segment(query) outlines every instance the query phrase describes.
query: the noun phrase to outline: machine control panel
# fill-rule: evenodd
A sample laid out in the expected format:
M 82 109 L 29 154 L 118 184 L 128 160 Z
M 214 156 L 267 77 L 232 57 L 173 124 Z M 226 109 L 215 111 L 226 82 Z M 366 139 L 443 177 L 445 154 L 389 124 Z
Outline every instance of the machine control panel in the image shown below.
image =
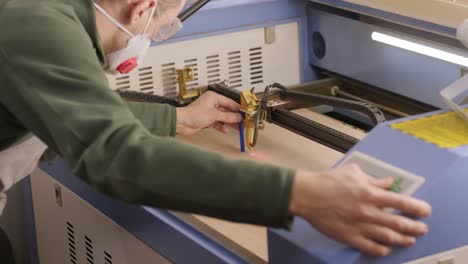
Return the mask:
M 408 195 L 411 195 L 424 183 L 425 179 L 402 169 L 389 164 L 385 162 L 370 156 L 358 151 L 354 151 L 347 156 L 339 165 L 349 164 L 353 163 L 359 165 L 363 171 L 372 176 L 378 178 L 393 178 L 394 182 L 390 189 L 392 191 Z

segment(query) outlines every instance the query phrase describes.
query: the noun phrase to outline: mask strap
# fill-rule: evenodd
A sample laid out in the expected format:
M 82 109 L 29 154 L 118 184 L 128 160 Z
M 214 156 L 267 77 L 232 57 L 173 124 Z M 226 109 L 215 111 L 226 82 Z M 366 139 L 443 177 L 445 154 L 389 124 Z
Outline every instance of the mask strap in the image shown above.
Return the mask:
M 132 37 L 134 37 L 136 36 L 124 27 L 117 21 L 111 16 L 101 7 L 96 3 L 94 3 L 95 8 L 101 13 L 105 16 L 111 21 L 120 29 Z
M 149 27 L 152 21 L 152 19 L 157 8 L 158 12 L 159 15 L 159 8 L 156 6 L 154 6 L 151 11 L 150 14 L 149 18 L 146 24 L 145 28 L 143 32 L 143 34 L 146 34 Z

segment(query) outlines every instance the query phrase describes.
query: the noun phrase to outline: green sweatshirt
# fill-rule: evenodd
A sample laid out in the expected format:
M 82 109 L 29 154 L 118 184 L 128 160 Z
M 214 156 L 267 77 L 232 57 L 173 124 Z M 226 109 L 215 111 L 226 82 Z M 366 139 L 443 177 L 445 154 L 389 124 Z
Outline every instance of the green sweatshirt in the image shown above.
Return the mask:
M 98 191 L 129 202 L 174 210 L 196 213 L 236 221 L 280 227 L 287 227 L 290 219 L 288 211 L 294 172 L 273 166 L 261 165 L 248 161 L 237 161 L 185 144 L 174 139 L 176 123 L 176 109 L 167 105 L 136 103 L 127 104 L 113 91 L 109 89 L 103 68 L 106 63 L 96 30 L 95 13 L 91 0 L 0 0 L 0 149 L 4 149 L 30 134 L 34 134 L 65 159 L 75 175 L 81 178 Z

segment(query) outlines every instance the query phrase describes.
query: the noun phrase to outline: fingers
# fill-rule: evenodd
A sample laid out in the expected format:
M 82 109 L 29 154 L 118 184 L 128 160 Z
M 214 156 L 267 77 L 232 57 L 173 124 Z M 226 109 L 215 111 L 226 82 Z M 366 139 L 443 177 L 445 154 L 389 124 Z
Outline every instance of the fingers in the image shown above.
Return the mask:
M 218 111 L 217 118 L 216 116 L 216 121 L 224 123 L 232 124 L 241 122 L 242 121 L 242 117 L 240 113 L 234 112 L 226 112 Z
M 237 121 L 236 123 L 225 124 L 229 126 L 229 128 L 231 128 L 235 130 L 239 130 L 239 126 Z M 217 109 L 221 110 L 219 111 L 226 112 L 231 112 L 231 110 L 224 108 L 221 107 Z M 242 122 L 242 121 L 243 120 L 239 121 Z
M 229 128 L 224 124 L 221 122 L 215 122 L 211 127 L 225 134 L 229 132 Z
M 364 236 L 372 240 L 380 242 L 386 245 L 392 246 L 398 246 L 409 247 L 413 245 L 416 241 L 415 237 L 410 236 L 400 233 L 388 228 L 376 225 L 370 224 L 362 224 L 361 227 L 361 231 Z
M 421 236 L 425 235 L 428 231 L 427 225 L 421 222 L 413 220 L 403 216 L 390 213 L 381 210 L 380 223 L 386 226 L 399 232 L 411 235 L 417 236 Z
M 233 129 L 237 131 L 239 131 L 239 125 L 237 124 L 228 124 L 228 126 L 229 126 Z
M 374 185 L 379 188 L 388 190 L 392 185 L 394 181 L 395 180 L 391 178 L 387 178 L 379 179 L 369 176 L 369 179 L 370 183 Z
M 230 129 L 239 130 L 239 128 L 238 124 L 225 124 L 221 122 L 215 122 L 211 127 L 221 132 L 226 134 L 228 133 Z
M 363 214 L 362 221 L 373 223 L 371 224 L 381 225 L 396 231 L 397 232 L 406 234 L 414 236 L 421 236 L 427 233 L 428 229 L 427 225 L 421 222 L 410 219 L 406 217 L 400 215 L 396 215 L 377 208 L 371 207 L 366 207 L 365 211 L 361 213 Z
M 367 238 L 363 236 L 358 235 L 351 238 L 349 242 L 351 246 L 355 247 L 358 250 L 370 255 L 383 257 L 389 255 L 391 251 L 390 247 L 384 246 Z
M 386 208 L 393 208 L 401 211 L 402 212 L 407 213 L 419 217 L 426 217 L 430 215 L 432 211 L 431 206 L 427 203 L 423 201 L 415 199 L 411 197 L 403 195 L 388 191 L 379 190 L 375 192 L 375 201 L 379 207 Z
M 227 108 L 221 107 L 220 106 L 217 108 L 219 111 L 226 112 L 234 112 L 232 110 Z
M 390 188 L 393 183 L 393 179 L 377 179 L 368 175 L 364 173 L 357 167 L 352 165 L 350 168 L 367 176 L 368 181 L 373 185 L 381 189 L 373 191 L 369 192 L 372 201 L 375 205 L 381 208 L 393 208 L 412 215 L 419 217 L 426 217 L 430 215 L 432 211 L 431 206 L 427 203 L 423 201 L 407 196 L 388 191 L 382 190 Z
M 241 106 L 236 102 L 226 97 L 220 95 L 213 92 L 207 92 L 206 95 L 210 95 L 205 98 L 215 98 L 216 102 L 217 102 L 216 107 L 217 112 L 216 117 L 216 121 L 223 123 L 230 124 L 239 123 L 242 119 L 242 115 L 238 112 Z M 218 124 L 217 127 L 221 127 Z
M 217 94 L 218 106 L 218 107 L 227 109 L 231 111 L 235 112 L 239 111 L 240 107 L 240 105 L 236 102 L 228 98 Z

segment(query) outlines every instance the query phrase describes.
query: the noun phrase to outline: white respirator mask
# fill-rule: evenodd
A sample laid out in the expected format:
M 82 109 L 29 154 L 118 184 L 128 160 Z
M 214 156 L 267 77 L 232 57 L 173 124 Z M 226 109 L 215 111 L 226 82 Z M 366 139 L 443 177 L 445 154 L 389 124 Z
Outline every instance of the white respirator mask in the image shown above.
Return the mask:
M 182 28 L 182 24 L 179 19 L 172 23 L 162 27 L 152 38 L 147 32 L 156 10 L 159 15 L 159 9 L 155 6 L 151 11 L 143 33 L 139 35 L 135 35 L 113 18 L 101 7 L 98 4 L 94 3 L 95 8 L 105 16 L 120 29 L 132 37 L 128 42 L 126 47 L 122 49 L 106 55 L 106 59 L 109 66 L 108 72 L 116 75 L 129 73 L 140 65 L 152 41 L 163 41 L 168 39 L 173 36 Z

